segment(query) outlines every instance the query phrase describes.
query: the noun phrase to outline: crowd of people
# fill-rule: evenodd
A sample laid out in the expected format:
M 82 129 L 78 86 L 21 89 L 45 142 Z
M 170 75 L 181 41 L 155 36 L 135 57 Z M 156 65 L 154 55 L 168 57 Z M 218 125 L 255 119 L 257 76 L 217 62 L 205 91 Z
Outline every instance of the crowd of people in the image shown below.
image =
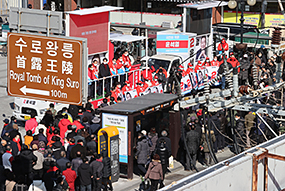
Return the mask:
M 25 123 L 26 135 L 21 135 L 16 119 L 13 117 L 4 120 L 4 125 L 1 133 L 0 156 L 0 190 L 12 191 L 21 189 L 35 191 L 39 190 L 43 191 L 68 190 L 86 191 L 113 190 L 110 179 L 111 173 L 111 160 L 108 156 L 108 153 L 104 151 L 99 154 L 98 151 L 97 134 L 101 127 L 98 110 L 93 110 L 92 103 L 86 103 L 85 107 L 70 106 L 59 111 L 55 111 L 54 104 L 50 104 L 50 108 L 46 112 L 43 118 L 39 124 L 35 118 L 35 114 L 32 114 L 30 119 Z

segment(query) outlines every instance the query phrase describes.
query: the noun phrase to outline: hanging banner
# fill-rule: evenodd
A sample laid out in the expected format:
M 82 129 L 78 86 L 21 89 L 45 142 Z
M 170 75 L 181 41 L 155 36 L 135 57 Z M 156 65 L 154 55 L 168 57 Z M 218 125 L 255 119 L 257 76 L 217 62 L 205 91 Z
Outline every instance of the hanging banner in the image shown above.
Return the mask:
M 181 90 L 182 94 L 185 94 L 190 93 L 193 88 L 191 82 L 189 75 L 184 76 L 181 80 L 180 87 L 181 85 Z
M 151 93 L 163 93 L 163 89 L 162 84 L 159 84 L 159 85 L 151 87 Z
M 126 101 L 130 99 L 132 99 L 136 97 L 138 97 L 137 90 L 136 89 L 132 89 L 134 90 L 126 91 L 124 93 L 125 99 Z

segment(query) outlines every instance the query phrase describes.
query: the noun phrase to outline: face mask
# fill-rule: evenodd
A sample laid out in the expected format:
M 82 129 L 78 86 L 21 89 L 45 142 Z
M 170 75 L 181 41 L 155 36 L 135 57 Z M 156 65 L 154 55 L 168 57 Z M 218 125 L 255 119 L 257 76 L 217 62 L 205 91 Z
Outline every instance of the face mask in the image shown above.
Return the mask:
M 116 86 L 120 89 L 122 87 L 120 86 Z
M 122 58 L 119 60 L 122 61 Z
M 131 84 L 127 84 L 128 88 L 130 85 Z
M 113 64 L 116 64 L 116 61 L 113 61 Z
M 107 62 L 104 62 L 104 64 L 107 64 Z
M 125 53 L 125 56 L 128 56 L 128 53 Z
M 214 57 L 214 61 L 217 61 L 216 57 L 215 59 Z

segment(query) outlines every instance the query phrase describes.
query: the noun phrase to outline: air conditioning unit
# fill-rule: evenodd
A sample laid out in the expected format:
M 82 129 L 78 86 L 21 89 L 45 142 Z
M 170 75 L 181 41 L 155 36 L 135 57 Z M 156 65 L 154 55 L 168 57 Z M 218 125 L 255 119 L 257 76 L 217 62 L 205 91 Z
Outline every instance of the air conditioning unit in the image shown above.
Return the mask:
M 163 21 L 161 26 L 165 28 L 174 28 L 174 23 L 171 21 Z

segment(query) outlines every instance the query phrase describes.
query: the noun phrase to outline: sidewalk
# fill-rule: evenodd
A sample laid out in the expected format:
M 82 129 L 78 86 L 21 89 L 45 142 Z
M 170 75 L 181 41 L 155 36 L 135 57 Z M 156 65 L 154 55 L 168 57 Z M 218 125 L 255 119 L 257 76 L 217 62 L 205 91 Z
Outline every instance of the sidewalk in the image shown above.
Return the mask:
M 174 160 L 174 168 L 169 170 L 172 172 L 167 174 L 164 181 L 164 185 L 165 183 L 166 187 L 172 183 L 172 182 L 177 181 L 192 174 L 196 173 L 196 171 L 184 171 L 184 169 L 182 165 L 178 162 Z M 114 191 L 128 191 L 139 190 L 139 186 L 141 182 L 141 181 L 140 177 L 134 174 L 133 178 L 134 179 L 130 180 L 124 178 L 120 178 L 118 182 L 113 183 L 113 185 Z M 226 147 L 222 153 L 217 153 L 216 155 L 219 162 L 223 161 L 235 155 Z M 205 169 L 199 162 L 198 163 L 197 161 L 196 166 L 199 171 L 201 171 Z

